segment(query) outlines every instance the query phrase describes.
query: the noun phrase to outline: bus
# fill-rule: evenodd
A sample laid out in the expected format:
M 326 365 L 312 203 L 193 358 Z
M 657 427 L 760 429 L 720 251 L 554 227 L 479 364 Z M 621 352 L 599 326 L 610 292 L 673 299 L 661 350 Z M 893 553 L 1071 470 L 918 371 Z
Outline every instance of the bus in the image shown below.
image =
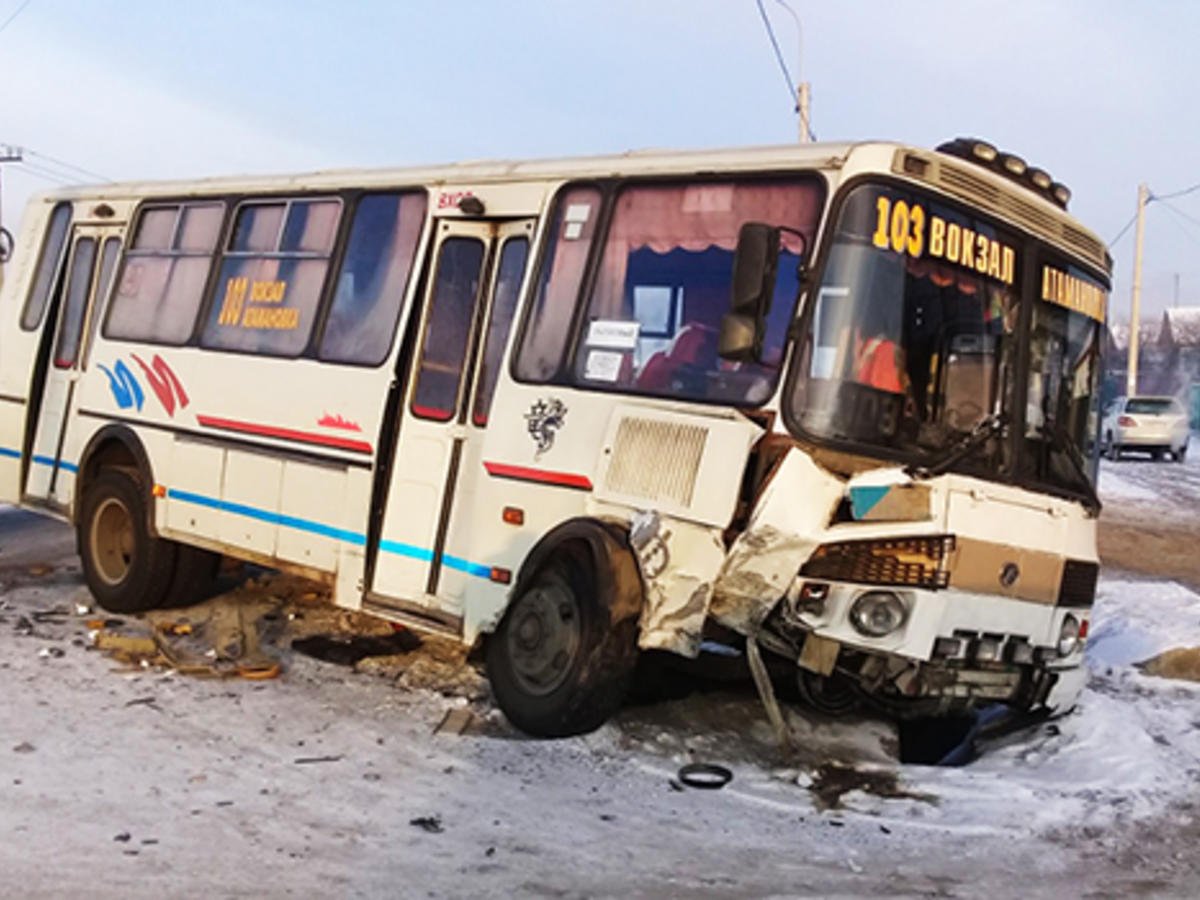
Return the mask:
M 1084 682 L 1083 651 L 1097 583 L 1097 390 L 1112 261 L 1102 241 L 1066 213 L 1070 191 L 1044 171 L 981 140 L 957 138 L 935 149 L 875 142 L 679 152 L 66 188 L 34 197 L 24 214 L 0 297 L 0 500 L 57 516 L 74 525 L 86 584 L 103 608 L 128 613 L 195 601 L 224 555 L 326 582 L 336 605 L 478 645 L 497 704 L 517 728 L 541 737 L 595 729 L 619 708 L 642 650 L 694 658 L 714 645 L 792 667 L 801 697 L 831 715 L 866 704 L 895 717 L 958 714 L 996 703 L 1036 715 L 1071 709 Z

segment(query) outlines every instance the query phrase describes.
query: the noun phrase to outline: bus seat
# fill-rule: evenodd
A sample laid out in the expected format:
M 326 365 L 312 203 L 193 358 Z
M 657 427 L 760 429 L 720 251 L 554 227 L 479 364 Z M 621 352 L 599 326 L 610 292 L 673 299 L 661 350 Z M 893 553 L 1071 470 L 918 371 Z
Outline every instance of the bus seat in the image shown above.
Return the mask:
M 646 361 L 637 377 L 636 384 L 639 389 L 657 392 L 670 390 L 676 375 L 685 367 L 694 371 L 716 369 L 718 334 L 715 328 L 695 322 L 689 322 L 678 331 L 668 348 L 655 353 Z

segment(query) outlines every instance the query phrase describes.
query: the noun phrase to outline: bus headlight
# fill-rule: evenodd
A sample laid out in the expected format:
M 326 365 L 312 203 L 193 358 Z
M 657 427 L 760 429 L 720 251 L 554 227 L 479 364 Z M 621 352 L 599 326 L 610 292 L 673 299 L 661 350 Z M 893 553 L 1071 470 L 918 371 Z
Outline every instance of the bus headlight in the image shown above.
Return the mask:
M 870 591 L 860 595 L 852 604 L 849 614 L 850 621 L 854 628 L 862 634 L 871 637 L 883 637 L 899 629 L 906 621 L 908 608 L 896 593 L 885 591 Z
M 1069 613 L 1064 619 L 1061 626 L 1056 648 L 1060 657 L 1067 657 L 1079 647 L 1080 627 L 1078 620 Z

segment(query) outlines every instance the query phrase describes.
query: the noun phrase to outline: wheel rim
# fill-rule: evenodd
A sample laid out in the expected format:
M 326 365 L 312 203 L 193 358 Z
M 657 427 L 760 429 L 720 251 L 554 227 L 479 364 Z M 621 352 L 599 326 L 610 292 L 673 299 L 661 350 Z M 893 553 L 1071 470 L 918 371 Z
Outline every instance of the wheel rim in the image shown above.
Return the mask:
M 532 695 L 545 696 L 560 687 L 568 677 L 578 656 L 581 640 L 581 630 L 578 603 L 573 592 L 568 585 L 556 579 L 539 581 L 517 599 L 510 613 L 512 619 L 506 635 L 506 647 L 515 678 L 522 690 Z
M 111 497 L 105 499 L 94 512 L 90 534 L 90 553 L 98 577 L 106 584 L 112 586 L 118 585 L 126 578 L 132 563 L 135 545 L 135 534 L 132 516 L 127 506 L 117 498 Z

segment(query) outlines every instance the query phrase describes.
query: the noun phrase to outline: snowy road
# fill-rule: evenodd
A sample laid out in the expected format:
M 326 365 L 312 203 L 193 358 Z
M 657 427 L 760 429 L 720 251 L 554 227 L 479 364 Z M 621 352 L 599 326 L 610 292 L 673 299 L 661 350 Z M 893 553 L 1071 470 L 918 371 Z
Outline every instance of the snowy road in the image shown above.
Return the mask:
M 820 809 L 821 773 L 775 757 L 756 701 L 745 693 L 707 694 L 627 709 L 616 722 L 585 738 L 541 743 L 514 734 L 494 713 L 463 737 L 432 733 L 447 711 L 464 700 L 416 691 L 297 655 L 288 658 L 285 678 L 271 682 L 204 680 L 157 672 L 117 673 L 113 662 L 86 648 L 82 619 L 44 614 L 84 599 L 69 532 L 57 524 L 0 508 L 0 665 L 8 692 L 0 713 L 0 893 L 4 896 L 431 896 L 891 895 L 1072 897 L 1141 894 L 1192 897 L 1200 889 L 1200 685 L 1147 677 L 1131 664 L 1178 643 L 1200 646 L 1200 596 L 1186 585 L 1156 577 L 1146 552 L 1126 554 L 1141 566 L 1104 572 L 1088 654 L 1092 677 L 1077 713 L 1012 739 L 967 769 L 931 769 L 897 764 L 892 731 L 878 721 L 832 724 L 796 717 L 794 723 L 818 752 L 869 773 L 876 787 L 847 793 L 833 809 Z M 1200 458 L 1185 464 L 1103 463 L 1104 528 L 1137 529 L 1150 520 L 1167 536 L 1200 534 Z M 680 764 L 695 759 L 727 764 L 736 776 L 722 791 L 676 790 L 670 783 Z

